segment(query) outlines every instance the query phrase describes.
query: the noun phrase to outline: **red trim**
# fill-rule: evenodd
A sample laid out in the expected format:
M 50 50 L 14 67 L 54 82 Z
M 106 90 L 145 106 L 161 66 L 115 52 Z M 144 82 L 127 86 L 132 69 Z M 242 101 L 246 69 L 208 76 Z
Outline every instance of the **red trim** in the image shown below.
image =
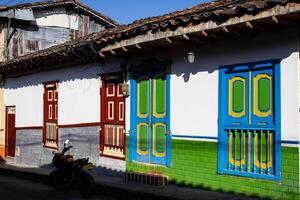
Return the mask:
M 26 127 L 16 127 L 16 130 L 30 130 L 43 129 L 43 126 L 30 126 Z
M 41 82 L 45 85 L 48 84 L 55 84 L 59 83 L 59 80 L 54 80 L 52 81 Z
M 51 149 L 58 150 L 58 146 L 56 147 L 52 147 L 45 145 L 43 145 L 43 148 L 47 148 Z
M 43 100 L 43 146 L 45 145 L 46 139 L 46 132 L 45 128 L 47 127 L 45 127 L 46 115 L 45 116 L 46 110 L 45 103 L 46 99 L 46 95 L 45 84 L 44 85 Z
M 100 122 L 91 122 L 93 123 L 88 123 L 74 124 L 58 125 L 58 128 L 69 128 L 84 127 L 99 126 L 100 126 Z M 16 130 L 29 130 L 42 129 L 45 127 L 41 126 L 29 126 L 27 127 L 16 127 Z
M 74 124 L 58 125 L 58 128 L 71 128 L 84 127 L 99 126 L 100 126 L 100 122 L 94 122 L 90 123 L 86 123 Z
M 121 158 L 121 157 L 114 156 L 103 154 L 101 151 L 100 156 L 110 158 L 121 160 L 126 160 L 126 154 L 125 152 L 125 157 Z

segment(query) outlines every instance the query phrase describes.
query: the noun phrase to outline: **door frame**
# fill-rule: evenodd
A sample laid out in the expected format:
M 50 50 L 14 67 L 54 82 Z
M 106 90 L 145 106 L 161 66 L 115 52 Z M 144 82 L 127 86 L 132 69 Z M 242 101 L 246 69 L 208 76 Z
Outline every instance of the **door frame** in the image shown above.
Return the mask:
M 166 76 L 166 131 L 171 134 L 167 134 L 166 141 L 166 162 L 163 166 L 171 167 L 171 142 L 172 138 L 170 129 L 171 127 L 170 119 L 171 113 L 170 114 L 171 108 L 170 110 L 171 104 L 171 77 L 170 72 L 171 62 L 166 62 L 169 64 L 164 63 L 164 64 L 155 62 L 149 62 L 154 64 L 150 67 L 153 69 L 153 66 L 158 66 L 160 67 L 154 69 L 157 72 L 161 72 L 165 74 Z M 140 162 L 136 160 L 136 154 L 137 156 L 136 148 L 134 148 L 136 143 L 136 138 L 133 137 L 132 134 L 133 131 L 136 131 L 137 117 L 136 115 L 137 111 L 136 105 L 137 91 L 137 84 L 136 80 L 132 76 L 130 80 L 131 89 L 130 92 L 130 126 L 130 146 L 129 161 L 142 163 L 143 164 L 160 165 L 158 164 L 151 163 L 145 162 Z M 142 71 L 143 70 L 139 70 L 137 71 L 133 71 L 132 74 L 139 73 L 144 72 L 142 73 L 147 73 L 147 72 L 151 73 L 152 72 L 148 70 Z M 148 63 L 146 65 L 142 65 L 144 68 L 150 64 Z M 159 70 L 157 69 L 163 69 L 161 70 L 157 71 Z M 150 68 L 145 68 L 148 69 Z
M 274 108 L 275 116 L 274 123 L 275 139 L 274 143 L 275 167 L 274 171 L 275 175 L 273 176 L 263 176 L 246 174 L 237 174 L 243 176 L 250 177 L 268 179 L 279 181 L 281 180 L 281 75 L 280 71 L 281 65 L 281 59 L 272 59 L 274 60 L 269 60 L 247 63 L 231 65 L 223 66 L 219 67 L 219 86 L 218 117 L 218 174 L 224 174 L 224 167 L 228 157 L 227 156 L 228 153 L 224 150 L 228 145 L 225 140 L 223 123 L 226 110 L 224 103 L 225 102 L 224 98 L 224 87 L 226 79 L 225 73 L 236 72 L 248 71 L 273 67 L 274 71 L 274 102 L 275 100 Z
M 8 131 L 9 131 L 8 126 L 8 121 L 9 123 L 8 116 L 8 110 L 9 108 L 13 108 L 16 109 L 16 106 L 14 105 L 10 105 L 12 106 L 6 106 L 5 109 L 5 157 L 8 157 L 8 153 L 9 144 L 8 137 L 9 139 L 8 134 L 9 134 Z M 14 145 L 16 150 L 16 122 L 15 124 L 16 120 L 16 112 L 13 114 L 15 115 L 14 128 L 15 139 L 15 143 Z M 15 157 L 15 153 L 16 154 L 14 151 L 14 156 L 9 156 L 10 157 Z

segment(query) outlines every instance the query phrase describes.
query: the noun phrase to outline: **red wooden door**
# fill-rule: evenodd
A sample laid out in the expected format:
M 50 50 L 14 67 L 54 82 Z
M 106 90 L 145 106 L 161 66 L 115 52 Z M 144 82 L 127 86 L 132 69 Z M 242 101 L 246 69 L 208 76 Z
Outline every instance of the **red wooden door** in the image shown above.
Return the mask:
M 58 82 L 49 82 L 44 84 L 44 134 L 43 141 L 45 146 L 47 147 L 54 148 L 58 148 L 58 133 L 57 129 L 58 117 Z
M 101 120 L 100 143 L 100 149 L 101 155 L 121 159 L 125 159 L 125 98 L 122 92 L 123 74 L 114 74 L 112 75 L 106 75 L 102 77 L 101 100 Z
M 10 107 L 6 107 L 6 148 L 5 155 L 8 156 L 13 157 L 15 156 L 16 140 L 16 136 L 15 119 L 15 107 L 11 106 Z

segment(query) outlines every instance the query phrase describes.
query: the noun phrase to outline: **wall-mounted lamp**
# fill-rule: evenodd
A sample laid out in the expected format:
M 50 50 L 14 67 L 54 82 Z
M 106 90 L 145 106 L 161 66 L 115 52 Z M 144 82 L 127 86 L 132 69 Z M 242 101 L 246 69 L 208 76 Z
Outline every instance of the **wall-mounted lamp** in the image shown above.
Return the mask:
M 193 64 L 195 61 L 195 54 L 192 52 L 188 52 L 186 55 L 186 59 L 189 64 Z
M 128 83 L 123 83 L 121 86 L 122 92 L 124 97 L 129 97 L 130 91 L 130 87 Z

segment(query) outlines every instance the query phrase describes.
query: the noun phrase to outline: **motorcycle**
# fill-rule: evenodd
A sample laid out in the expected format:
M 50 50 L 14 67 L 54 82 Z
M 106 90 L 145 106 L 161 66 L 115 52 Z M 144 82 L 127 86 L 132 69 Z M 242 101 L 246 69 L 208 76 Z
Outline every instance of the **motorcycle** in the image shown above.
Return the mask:
M 79 189 L 81 195 L 85 198 L 92 198 L 95 186 L 95 182 L 93 178 L 87 171 L 93 169 L 93 164 L 89 162 L 89 158 L 85 158 L 74 160 L 73 155 L 65 155 L 66 152 L 70 150 L 74 146 L 69 146 L 70 140 L 65 140 L 64 147 L 61 153 L 59 152 L 53 152 L 54 156 L 52 162 L 53 165 L 56 169 L 50 173 L 50 182 L 53 187 L 58 190 L 65 190 L 74 186 Z

